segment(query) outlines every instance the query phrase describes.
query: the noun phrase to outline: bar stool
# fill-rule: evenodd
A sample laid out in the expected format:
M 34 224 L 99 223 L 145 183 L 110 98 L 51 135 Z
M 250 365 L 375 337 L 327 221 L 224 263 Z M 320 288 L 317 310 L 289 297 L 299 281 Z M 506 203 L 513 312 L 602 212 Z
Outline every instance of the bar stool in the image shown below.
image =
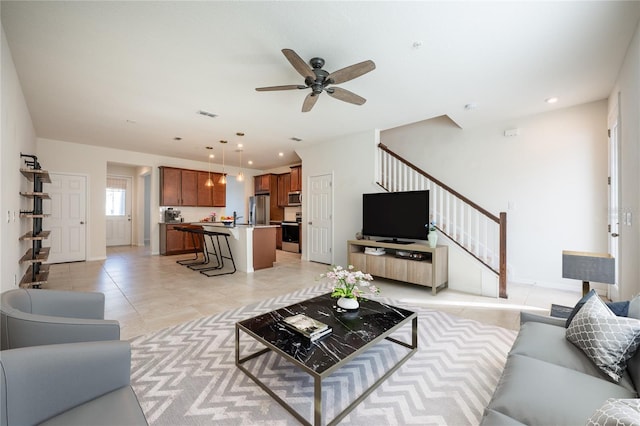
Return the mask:
M 209 277 L 214 276 L 232 274 L 237 271 L 235 263 L 228 239 L 229 234 L 221 232 L 211 231 L 202 229 L 202 233 L 210 238 L 211 244 L 216 255 L 217 265 L 209 268 L 200 268 L 198 269 L 200 273 Z M 224 259 L 231 260 L 232 271 L 223 271 L 224 265 Z M 220 241 L 220 237 L 224 237 L 226 244 L 228 256 L 223 254 L 222 245 Z
M 189 231 L 198 236 L 202 241 L 203 262 L 188 265 L 189 268 L 196 271 L 219 269 L 222 267 L 222 261 L 218 252 L 218 249 L 213 242 L 210 245 L 206 244 L 206 235 L 211 239 L 209 232 L 200 227 L 196 229 L 190 229 Z M 215 264 L 212 263 L 215 259 Z
M 202 230 L 202 227 L 198 225 L 185 225 L 183 226 L 175 226 L 174 229 L 183 232 L 190 234 L 191 240 L 192 238 L 194 258 L 190 259 L 184 259 L 176 261 L 176 263 L 187 266 L 207 264 L 208 260 L 206 254 L 205 246 L 203 237 L 198 237 L 198 233 L 196 232 L 198 229 Z M 202 248 L 203 258 L 202 260 L 199 260 L 199 256 L 200 252 L 199 247 Z

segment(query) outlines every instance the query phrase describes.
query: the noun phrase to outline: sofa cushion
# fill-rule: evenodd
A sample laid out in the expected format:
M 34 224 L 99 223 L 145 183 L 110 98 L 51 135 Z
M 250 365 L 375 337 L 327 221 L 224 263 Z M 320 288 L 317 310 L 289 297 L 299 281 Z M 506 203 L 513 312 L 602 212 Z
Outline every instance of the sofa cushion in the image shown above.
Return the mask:
M 617 426 L 621 425 L 630 426 L 640 426 L 640 399 L 617 399 L 609 398 L 605 404 L 596 411 L 587 422 L 587 426 Z
M 530 357 L 515 354 L 509 356 L 503 373 L 492 399 L 487 408 L 501 413 L 522 423 L 533 425 L 581 425 L 609 398 L 634 398 L 636 393 L 614 383 Z
M 640 389 L 640 350 L 637 350 L 635 354 L 627 362 L 627 371 L 636 389 Z
M 524 426 L 524 424 L 514 419 L 503 414 L 493 410 L 487 409 L 484 413 L 483 417 L 480 424 L 482 426 Z
M 117 425 L 122 426 L 147 424 L 145 417 L 139 404 L 136 396 L 131 387 L 127 386 L 106 394 L 100 397 L 73 408 L 40 424 L 46 426 L 71 426 L 75 425 L 82 426 L 86 425 L 99 426 L 110 426 Z
M 628 316 L 632 318 L 640 319 L 640 295 L 636 295 L 635 297 L 630 300 L 630 302 L 628 310 Z
M 640 298 L 636 297 L 637 301 L 633 305 L 631 301 L 605 302 L 607 306 L 616 316 L 629 317 L 640 319 Z M 592 296 L 597 295 L 596 289 L 592 289 L 578 301 L 567 318 L 565 327 L 568 327 L 577 313 Z
M 536 322 L 527 322 L 521 326 L 520 331 L 511 349 L 510 354 L 522 355 L 531 357 L 593 376 L 605 380 L 610 380 L 609 376 L 601 370 L 587 357 L 583 351 L 567 340 L 565 336 L 566 330 L 562 327 Z M 636 391 L 629 376 L 625 371 L 619 384 L 634 392 Z
M 588 299 L 582 308 L 576 315 L 566 331 L 566 338 L 578 347 L 604 372 L 615 381 L 619 381 L 626 368 L 626 362 L 633 355 L 640 344 L 640 320 L 618 317 L 614 315 L 597 295 Z

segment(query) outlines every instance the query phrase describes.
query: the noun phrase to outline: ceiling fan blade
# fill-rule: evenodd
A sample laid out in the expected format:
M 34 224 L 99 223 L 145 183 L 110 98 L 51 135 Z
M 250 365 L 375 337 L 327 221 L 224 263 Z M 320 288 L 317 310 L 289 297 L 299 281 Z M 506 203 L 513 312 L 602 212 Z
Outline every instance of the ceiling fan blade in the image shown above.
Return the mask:
M 375 69 L 375 64 L 372 60 L 368 60 L 347 67 L 336 71 L 330 74 L 327 78 L 332 80 L 334 82 L 331 84 L 339 84 L 351 80 L 369 72 Z
M 315 80 L 316 78 L 315 74 L 308 64 L 294 51 L 290 49 L 282 49 L 282 53 L 284 54 L 287 59 L 296 70 L 300 74 L 305 78 L 309 77 Z
M 307 88 L 307 86 L 301 85 L 282 85 L 280 86 L 261 87 L 254 90 L 259 91 L 269 91 L 288 90 L 299 89 L 303 89 Z
M 303 103 L 302 110 L 302 112 L 309 112 L 313 107 L 317 101 L 319 96 L 312 92 L 308 94 Z
M 332 87 L 325 90 L 329 95 L 333 97 L 342 101 L 358 105 L 363 105 L 366 101 L 366 99 L 361 97 L 350 91 L 337 87 Z

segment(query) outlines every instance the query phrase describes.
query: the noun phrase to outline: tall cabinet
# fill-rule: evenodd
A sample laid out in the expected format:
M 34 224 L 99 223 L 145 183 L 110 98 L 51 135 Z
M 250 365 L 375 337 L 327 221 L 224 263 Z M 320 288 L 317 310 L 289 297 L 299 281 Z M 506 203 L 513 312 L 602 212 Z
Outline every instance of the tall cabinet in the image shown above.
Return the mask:
M 49 238 L 50 232 L 42 229 L 42 220 L 46 216 L 43 212 L 43 199 L 49 199 L 49 195 L 43 192 L 43 183 L 51 183 L 49 173 L 41 168 L 36 156 L 21 153 L 20 157 L 24 159 L 25 167 L 20 169 L 21 174 L 33 184 L 33 191 L 20 192 L 21 196 L 32 200 L 32 210 L 20 210 L 20 218 L 31 220 L 31 230 L 20 237 L 19 241 L 30 241 L 30 246 L 20 260 L 20 264 L 30 264 L 19 285 L 22 288 L 38 288 L 47 283 L 49 271 L 49 265 L 42 264 L 48 259 L 50 248 L 42 246 L 42 241 Z

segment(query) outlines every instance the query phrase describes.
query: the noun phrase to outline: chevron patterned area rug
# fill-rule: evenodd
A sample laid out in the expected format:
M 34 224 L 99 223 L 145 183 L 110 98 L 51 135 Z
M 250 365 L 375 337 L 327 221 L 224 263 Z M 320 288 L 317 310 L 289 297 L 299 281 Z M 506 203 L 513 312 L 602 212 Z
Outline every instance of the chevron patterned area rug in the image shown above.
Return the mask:
M 235 366 L 234 325 L 238 321 L 328 292 L 327 286 L 317 286 L 212 316 L 193 321 L 132 339 L 132 384 L 150 425 L 298 425 L 298 421 Z M 396 303 L 380 297 L 380 301 L 417 311 L 419 319 L 419 351 L 341 421 L 340 425 L 470 425 L 478 423 L 500 377 L 508 352 L 516 335 L 514 331 L 488 325 L 417 306 Z M 332 419 L 404 355 L 408 350 L 384 340 L 323 381 L 323 419 Z M 269 353 L 244 364 L 306 418 L 312 421 L 313 381 L 310 376 L 275 354 Z M 243 355 L 261 348 L 245 335 L 242 340 Z M 410 342 L 410 324 L 393 336 Z

